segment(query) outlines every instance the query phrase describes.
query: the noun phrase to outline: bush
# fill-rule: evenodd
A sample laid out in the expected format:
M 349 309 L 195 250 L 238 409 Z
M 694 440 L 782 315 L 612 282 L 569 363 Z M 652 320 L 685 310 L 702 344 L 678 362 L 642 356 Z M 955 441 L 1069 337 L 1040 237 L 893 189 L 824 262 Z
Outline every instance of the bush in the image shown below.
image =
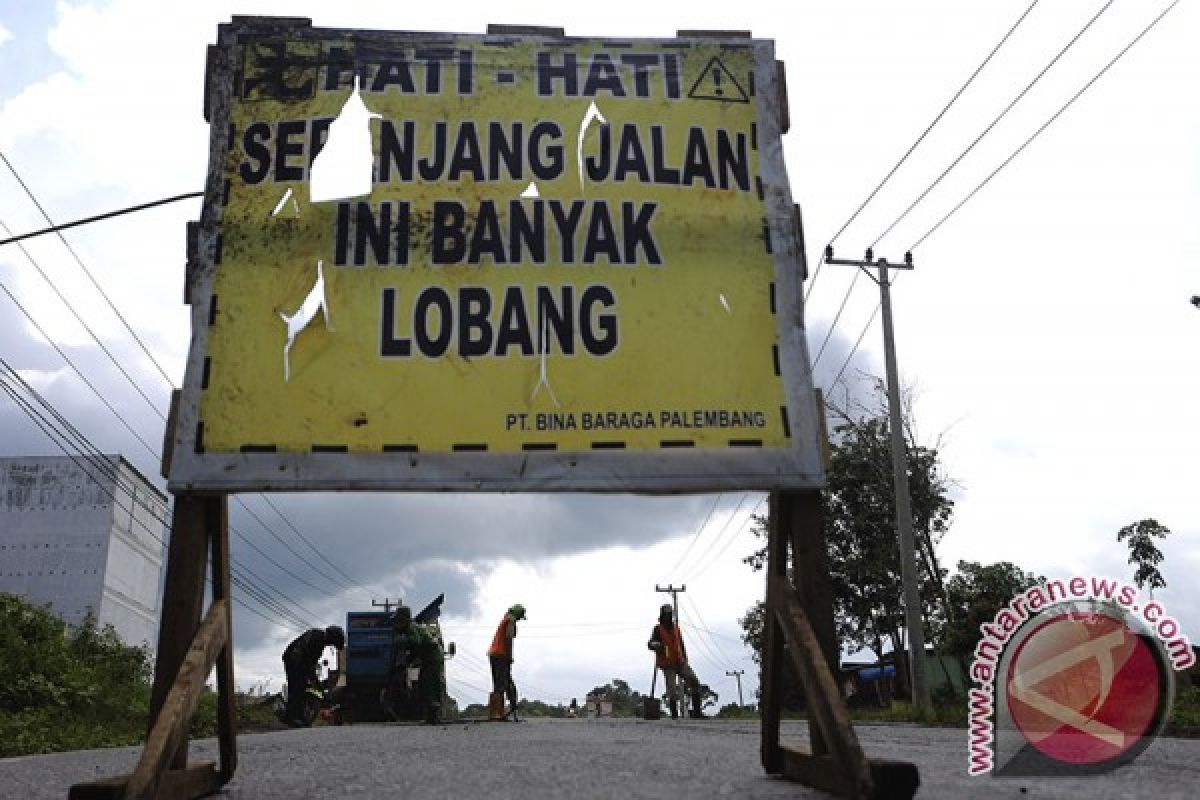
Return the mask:
M 49 606 L 37 607 L 16 596 L 0 593 L 0 675 L 7 676 L 0 684 L 0 757 L 74 749 L 132 744 L 143 740 L 148 710 L 151 670 L 149 652 L 144 648 L 124 645 L 111 625 L 100 629 L 91 613 L 79 627 L 70 628 L 51 612 Z

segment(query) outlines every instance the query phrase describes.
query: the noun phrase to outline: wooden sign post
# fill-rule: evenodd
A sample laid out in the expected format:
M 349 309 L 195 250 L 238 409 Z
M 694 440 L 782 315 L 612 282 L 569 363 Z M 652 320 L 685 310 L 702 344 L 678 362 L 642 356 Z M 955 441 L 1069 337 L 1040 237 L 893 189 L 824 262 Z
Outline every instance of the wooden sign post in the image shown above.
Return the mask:
M 149 731 L 140 759 L 132 774 L 71 786 L 70 800 L 130 800 L 159 797 L 192 798 L 214 793 L 232 778 L 236 765 L 236 754 L 227 497 L 223 494 L 176 494 L 154 683 L 151 698 Z M 206 679 L 215 666 L 217 675 L 219 762 L 187 763 L 188 731 Z M 206 555 L 210 555 L 212 599 L 208 612 L 201 618 L 206 572 Z
M 838 657 L 819 492 L 812 491 L 780 491 L 770 494 L 765 629 L 762 682 L 762 764 L 768 772 L 845 797 L 906 800 L 914 795 L 919 783 L 916 767 L 909 763 L 867 758 L 857 739 L 837 681 Z M 780 729 L 784 651 L 791 657 L 804 689 L 809 721 L 811 749 L 780 744 Z M 789 545 L 791 550 L 791 579 L 788 575 Z

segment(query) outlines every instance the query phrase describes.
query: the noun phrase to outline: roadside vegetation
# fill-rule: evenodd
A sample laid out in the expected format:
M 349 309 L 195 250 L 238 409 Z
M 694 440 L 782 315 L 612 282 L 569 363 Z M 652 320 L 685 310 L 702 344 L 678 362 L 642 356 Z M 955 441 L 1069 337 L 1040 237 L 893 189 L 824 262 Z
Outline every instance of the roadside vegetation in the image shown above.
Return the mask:
M 144 648 L 125 645 L 111 626 L 99 627 L 91 615 L 80 626 L 68 626 L 46 606 L 36 606 L 15 595 L 0 593 L 0 690 L 0 757 L 140 744 L 145 738 L 153 667 L 149 652 Z M 273 713 L 274 696 L 237 695 L 238 729 L 248 732 L 283 728 Z M 212 736 L 216 729 L 216 696 L 206 690 L 202 695 L 189 734 L 194 737 Z

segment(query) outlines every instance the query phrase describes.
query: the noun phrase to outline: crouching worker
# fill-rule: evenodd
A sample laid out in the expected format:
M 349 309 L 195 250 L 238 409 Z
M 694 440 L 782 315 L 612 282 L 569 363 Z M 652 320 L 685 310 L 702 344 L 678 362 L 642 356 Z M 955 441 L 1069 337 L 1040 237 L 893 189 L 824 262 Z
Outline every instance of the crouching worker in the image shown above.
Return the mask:
M 647 647 L 656 652 L 656 666 L 663 671 L 667 693 L 669 710 L 672 718 L 679 718 L 679 678 L 685 683 L 692 702 L 691 718 L 703 718 L 702 701 L 699 682 L 688 662 L 681 631 L 674 621 L 672 606 L 664 603 L 660 609 L 658 624 L 654 628 Z
M 308 685 L 319 683 L 318 665 L 325 648 L 329 646 L 339 649 L 345 647 L 345 635 L 342 627 L 334 625 L 323 629 L 313 628 L 293 640 L 285 649 L 282 656 L 287 680 L 287 701 L 284 714 L 285 723 L 294 727 L 305 726 L 309 724 L 304 718 L 304 697 Z
M 399 605 L 393 617 L 393 680 L 397 685 L 392 688 L 407 690 L 407 670 L 411 667 L 419 667 L 419 675 L 412 699 L 420 710 L 427 725 L 440 723 L 444 676 L 444 654 L 441 644 L 427 629 L 413 622 L 411 608 Z

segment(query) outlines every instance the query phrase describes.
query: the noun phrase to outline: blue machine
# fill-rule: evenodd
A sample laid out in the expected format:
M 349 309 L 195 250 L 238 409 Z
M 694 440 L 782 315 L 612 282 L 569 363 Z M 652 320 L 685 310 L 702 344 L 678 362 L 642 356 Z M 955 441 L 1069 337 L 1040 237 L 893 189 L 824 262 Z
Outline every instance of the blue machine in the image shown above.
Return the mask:
M 382 721 L 392 718 L 382 705 L 382 695 L 393 680 L 393 613 L 386 611 L 353 611 L 346 614 L 346 645 L 344 666 L 345 683 L 337 692 L 337 703 L 340 708 L 340 718 L 346 721 Z M 439 642 L 441 637 L 438 621 L 444 597 L 442 593 L 413 618 L 414 623 L 429 626 L 436 631 Z

